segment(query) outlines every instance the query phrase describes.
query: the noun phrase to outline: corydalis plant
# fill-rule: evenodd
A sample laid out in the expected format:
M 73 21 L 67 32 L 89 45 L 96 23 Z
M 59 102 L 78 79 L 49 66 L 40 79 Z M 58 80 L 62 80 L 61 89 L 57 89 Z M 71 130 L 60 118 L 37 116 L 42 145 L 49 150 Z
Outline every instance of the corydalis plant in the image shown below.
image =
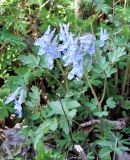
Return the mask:
M 91 56 L 95 53 L 95 49 L 96 39 L 94 35 L 90 33 L 81 37 L 79 36 L 76 37 L 75 35 L 70 32 L 69 31 L 69 24 L 60 24 L 60 33 L 55 36 L 54 37 L 55 29 L 52 32 L 50 29 L 50 25 L 44 35 L 40 38 L 36 40 L 37 41 L 33 44 L 36 46 L 39 46 L 39 50 L 38 55 L 42 55 L 41 56 L 45 55 L 45 60 L 47 61 L 48 69 L 52 70 L 51 69 L 53 68 L 54 60 L 58 58 L 62 58 L 65 67 L 66 67 L 71 64 L 72 64 L 72 68 L 68 74 L 68 79 L 70 80 L 74 78 L 76 75 L 77 79 L 81 79 L 83 75 L 84 56 L 86 53 L 90 55 Z M 103 47 L 105 43 L 106 40 L 108 39 L 108 35 L 106 30 L 103 30 L 101 27 L 100 40 L 99 47 Z M 60 41 L 60 45 L 59 43 Z
M 16 92 L 14 92 L 8 97 L 7 98 L 5 102 L 5 104 L 9 104 L 9 103 L 14 101 L 14 107 L 15 111 L 19 118 L 23 117 L 22 116 L 22 107 L 21 106 L 24 101 L 24 94 L 25 92 L 23 88 L 22 87 L 18 87 L 15 91 Z M 18 96 L 19 94 L 19 98 Z

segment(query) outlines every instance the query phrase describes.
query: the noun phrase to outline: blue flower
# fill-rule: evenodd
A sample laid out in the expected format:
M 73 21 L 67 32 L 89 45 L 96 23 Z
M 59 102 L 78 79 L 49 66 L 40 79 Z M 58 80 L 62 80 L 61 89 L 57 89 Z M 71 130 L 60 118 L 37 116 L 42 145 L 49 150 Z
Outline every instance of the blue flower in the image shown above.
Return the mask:
M 72 69 L 68 74 L 68 79 L 70 80 L 74 78 L 76 76 L 77 78 L 81 78 L 83 74 L 83 57 L 81 48 L 79 44 L 79 39 L 75 37 L 74 36 L 70 31 L 69 33 L 69 24 L 65 25 L 67 24 L 60 24 L 60 27 L 59 40 L 63 43 L 59 45 L 58 49 L 63 53 L 63 57 L 62 57 L 64 64 L 64 66 L 69 66 L 67 65 L 72 64 Z
M 69 38 L 69 22 L 66 26 L 66 24 L 60 24 L 59 27 L 60 25 L 60 30 L 59 37 L 60 41 L 61 41 L 65 42 L 67 39 L 68 36 Z
M 15 100 L 16 96 L 18 95 L 19 91 L 21 88 L 22 87 L 18 87 L 14 93 L 13 93 L 9 96 L 7 98 L 5 102 L 5 104 L 7 104 Z
M 19 103 L 19 101 L 15 99 L 14 105 L 15 104 L 14 106 L 15 112 L 18 116 L 20 119 L 22 116 L 22 110 L 21 103 Z
M 22 107 L 21 106 L 23 102 L 24 94 L 24 89 L 22 87 L 18 87 L 14 93 L 6 99 L 5 104 L 7 104 L 13 101 L 14 101 L 14 107 L 15 111 L 19 118 L 23 117 L 22 116 Z M 18 94 L 19 96 L 18 101 L 17 98 Z
M 69 72 L 68 77 L 69 81 L 70 80 L 74 78 L 74 76 L 77 76 L 77 79 L 81 79 L 83 75 L 83 64 L 81 63 L 77 64 L 74 64 L 72 70 Z
M 95 52 L 95 41 L 96 39 L 94 35 L 90 33 L 86 34 L 85 36 L 79 37 L 79 41 L 82 49 L 84 51 L 82 52 L 87 52 L 88 54 L 93 55 Z
M 69 24 L 65 25 L 67 24 L 60 24 L 60 27 L 59 40 L 63 43 L 59 45 L 58 50 L 64 52 L 65 52 L 66 48 L 67 50 L 71 44 L 73 40 L 74 35 L 70 32 L 69 31 Z
M 15 100 L 14 104 L 15 102 L 14 109 L 17 111 L 15 111 L 19 118 L 23 117 L 22 116 L 22 107 L 21 106 L 23 102 L 24 90 L 25 89 L 21 89 L 19 94 L 20 94 L 18 101 L 16 98 Z
M 42 55 L 40 56 L 44 55 L 47 63 L 47 68 L 51 70 L 53 68 L 53 64 L 55 59 L 60 57 L 61 55 L 60 51 L 58 51 L 57 40 L 58 36 L 57 35 L 54 39 L 55 28 L 52 32 L 49 25 L 47 30 L 42 37 L 37 39 L 34 44 L 35 46 L 39 46 L 39 50 L 38 55 Z
M 103 47 L 105 44 L 105 42 L 108 38 L 108 34 L 106 29 L 103 30 L 101 27 L 100 34 L 99 47 Z
M 87 51 L 90 56 L 92 56 L 95 52 L 95 43 L 93 43 L 88 49 Z
M 72 79 L 76 76 L 77 79 L 81 79 L 83 75 L 83 65 L 84 61 L 83 60 L 83 56 L 87 53 L 92 57 L 92 56 L 95 52 L 95 48 L 96 40 L 95 36 L 93 34 L 89 33 L 81 37 L 75 37 L 69 30 L 69 24 L 61 24 L 59 25 L 60 29 L 60 33 L 56 36 L 54 38 L 55 28 L 52 32 L 49 25 L 48 28 L 44 35 L 41 38 L 37 39 L 34 45 L 39 46 L 39 50 L 38 55 L 44 55 L 44 57 L 47 62 L 47 68 L 51 70 L 53 68 L 54 62 L 54 61 L 56 58 L 60 58 L 62 54 L 62 59 L 65 67 L 69 66 L 67 65 L 72 65 L 72 69 L 68 74 L 68 79 Z M 101 29 L 101 33 L 100 42 L 104 42 L 108 38 L 106 32 L 107 34 L 106 30 L 102 31 Z M 57 41 L 60 41 L 60 43 L 58 46 Z
M 78 76 L 76 77 L 81 78 L 83 74 L 83 58 L 82 51 L 79 45 L 78 44 L 78 39 L 73 39 L 70 44 L 67 50 L 66 51 L 63 56 L 64 66 L 69 66 L 67 65 L 72 64 L 72 69 L 69 73 L 68 75 L 68 79 L 70 79 L 70 80 L 74 78 L 74 76 Z
M 41 55 L 46 54 L 48 47 L 49 43 L 50 45 L 51 40 L 54 35 L 55 30 L 51 31 L 50 28 L 50 27 L 49 25 L 47 30 L 42 37 L 37 39 L 34 44 L 35 46 L 39 46 L 39 50 L 38 55 Z

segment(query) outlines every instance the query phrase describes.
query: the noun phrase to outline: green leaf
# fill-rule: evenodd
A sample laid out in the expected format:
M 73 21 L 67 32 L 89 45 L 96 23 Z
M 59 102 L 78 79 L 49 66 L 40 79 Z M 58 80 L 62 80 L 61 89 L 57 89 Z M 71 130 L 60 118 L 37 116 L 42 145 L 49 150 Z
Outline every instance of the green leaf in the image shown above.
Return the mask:
M 62 128 L 63 130 L 67 136 L 68 134 L 69 136 L 69 127 L 65 116 L 62 116 L 59 121 L 60 126 L 61 130 Z
M 40 118 L 40 113 L 39 112 L 37 113 L 38 112 L 34 113 L 31 115 L 31 119 L 34 120 L 36 120 Z
M 41 6 L 43 1 L 41 0 L 36 0 L 38 1 L 34 0 L 29 0 L 28 3 L 30 3 L 32 6 L 32 4 L 36 4 L 40 6 Z
M 104 116 L 108 116 L 108 112 L 106 111 L 102 111 L 104 112 L 95 112 L 93 113 L 94 115 L 99 117 L 99 118 Z
M 29 93 L 29 97 L 31 98 L 30 101 L 27 101 L 27 105 L 30 107 L 39 107 L 40 105 L 40 95 L 39 88 L 36 86 L 32 86 L 32 89 L 31 87 L 32 92 Z
M 76 109 L 72 109 L 74 110 L 69 111 L 67 115 L 69 118 L 69 119 L 73 119 L 73 118 L 76 114 L 77 110 Z
M 28 65 L 28 67 L 33 68 L 38 67 L 40 60 L 41 59 L 37 56 L 36 58 L 34 55 L 30 54 L 31 55 L 23 56 L 25 55 L 19 56 L 19 58 L 24 65 Z
M 108 65 L 108 62 L 106 62 L 106 58 L 102 56 L 101 55 L 98 59 L 98 66 L 102 71 L 103 69 L 103 71 L 107 69 Z
M 115 108 L 116 107 L 116 103 L 112 97 L 111 97 L 107 99 L 106 103 L 109 108 Z
M 0 99 L 0 120 L 4 120 L 5 118 L 9 116 L 9 112 L 13 112 L 14 111 L 13 107 L 10 106 L 12 105 L 4 105 L 4 103 L 2 99 Z
M 102 147 L 108 147 L 112 148 L 113 145 L 111 141 L 103 139 L 104 140 L 96 140 L 96 142 L 94 142 Z
M 2 27 L 4 28 L 0 30 L 0 35 L 1 39 L 0 40 L 0 44 L 2 44 L 6 42 L 8 45 L 8 43 L 12 45 L 13 46 L 17 46 L 15 45 L 22 47 L 23 48 L 27 47 L 26 46 L 22 38 L 17 35 L 13 34 L 8 30 L 4 27 Z
M 56 115 L 61 114 L 59 115 L 64 115 L 64 111 L 63 113 L 62 106 L 64 110 L 67 111 L 67 108 L 65 108 L 65 105 L 62 101 L 63 106 L 60 105 L 62 104 L 58 101 L 52 101 L 54 102 L 49 102 L 48 106 L 52 109 L 52 110 L 49 115 Z
M 125 100 L 122 107 L 127 110 L 129 110 L 130 108 L 130 101 L 126 100 L 126 102 Z
M 66 113 L 68 116 L 68 111 L 75 108 L 80 107 L 80 105 L 76 100 L 62 99 L 61 100 L 61 104 L 60 101 L 55 101 L 51 102 L 48 104 L 52 110 L 50 113 L 50 115 L 54 115 L 52 114 L 59 115 L 57 114 L 61 115 L 64 115 L 63 108 Z
M 51 122 L 50 120 L 50 125 L 49 129 L 53 131 L 55 131 L 56 130 L 58 126 L 58 122 L 57 118 L 53 118 Z M 53 122 L 53 123 L 52 124 L 52 122 Z
M 42 132 L 38 134 L 37 135 L 34 140 L 34 149 L 36 150 L 37 149 L 37 145 L 38 145 L 40 141 L 43 136 L 43 133 Z
M 15 88 L 15 89 L 19 86 L 24 86 L 24 81 L 21 76 L 10 76 L 8 79 L 7 84 L 8 86 L 11 90 Z
M 116 73 L 117 69 L 112 67 L 113 66 L 108 65 L 108 66 L 105 71 L 106 76 L 109 78 L 110 78 L 113 73 Z
M 89 110 L 93 113 L 98 112 L 98 109 L 97 104 L 95 100 L 96 99 L 91 99 L 91 101 L 90 102 L 86 102 L 85 105 L 85 106 L 89 108 Z
M 66 105 L 68 108 L 69 109 L 73 109 L 77 108 L 81 106 L 79 102 L 75 100 L 71 100 L 67 99 L 65 101 Z
M 56 118 L 50 118 L 52 119 L 48 119 L 43 122 L 38 128 L 35 134 L 36 136 L 34 140 L 34 147 L 36 150 L 38 143 L 39 145 L 40 140 L 44 137 L 44 133 L 45 135 L 49 130 L 54 131 L 56 130 L 58 126 L 58 122 Z
M 101 160 L 111 160 L 110 155 L 110 153 L 113 151 L 108 147 L 105 147 L 101 148 L 101 149 L 99 153 L 99 157 L 103 159 Z
M 114 63 L 119 61 L 122 56 L 126 54 L 125 49 L 125 47 L 119 47 L 113 52 L 108 53 L 108 57 L 111 63 Z
M 96 9 L 97 11 L 101 11 L 106 14 L 108 14 L 109 10 L 110 10 L 110 6 L 106 4 L 105 0 L 95 0 L 96 5 Z
M 69 125 L 72 125 L 72 120 L 76 114 L 77 110 L 78 109 L 74 109 L 72 108 L 76 108 L 80 106 L 80 104 L 75 100 L 63 99 L 62 98 L 61 103 L 58 101 L 54 101 L 49 103 L 49 105 L 52 110 L 49 114 L 49 116 L 55 115 L 59 115 L 61 116 L 59 121 L 60 127 L 65 133 L 66 134 L 68 135 L 69 133 L 69 128 L 67 120 L 69 121 Z M 61 104 L 62 102 L 62 106 Z
M 46 59 L 46 55 L 42 55 L 40 58 L 40 62 L 39 63 L 40 67 L 44 68 L 48 68 L 48 64 L 46 63 L 48 63 Z

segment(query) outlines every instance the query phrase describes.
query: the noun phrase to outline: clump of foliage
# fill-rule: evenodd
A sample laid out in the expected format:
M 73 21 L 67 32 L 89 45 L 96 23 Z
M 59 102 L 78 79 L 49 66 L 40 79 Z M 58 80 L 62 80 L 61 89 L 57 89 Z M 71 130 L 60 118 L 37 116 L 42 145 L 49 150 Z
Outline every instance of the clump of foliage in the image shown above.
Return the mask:
M 129 38 L 130 33 L 129 26 L 130 19 L 129 14 L 130 12 L 129 1 L 125 0 L 118 1 L 110 0 L 109 2 L 104 0 L 88 0 L 76 1 L 65 0 L 45 1 L 41 0 L 35 1 L 31 0 L 25 1 L 14 0 L 10 1 L 4 1 L 0 2 L 2 19 L 1 17 L 0 33 L 1 37 L 0 43 L 1 47 L 0 72 L 0 105 L 1 112 L 0 115 L 0 121 L 6 121 L 15 112 L 15 124 L 19 122 L 26 126 L 21 129 L 20 133 L 25 139 L 20 148 L 26 149 L 29 147 L 28 151 L 15 155 L 14 159 L 34 159 L 38 160 L 49 159 L 61 160 L 70 159 L 87 159 L 92 160 L 96 159 L 107 160 L 113 160 L 117 159 L 125 153 L 128 153 L 130 146 L 129 139 L 130 127 L 129 129 L 130 91 L 129 87 L 130 79 L 130 55 L 129 51 L 130 47 Z

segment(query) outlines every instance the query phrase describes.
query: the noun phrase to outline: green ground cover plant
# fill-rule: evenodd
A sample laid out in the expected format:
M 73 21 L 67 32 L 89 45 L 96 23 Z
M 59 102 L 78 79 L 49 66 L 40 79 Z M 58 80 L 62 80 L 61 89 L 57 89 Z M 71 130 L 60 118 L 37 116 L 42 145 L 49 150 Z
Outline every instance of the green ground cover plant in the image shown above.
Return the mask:
M 29 160 L 98 160 L 117 160 L 124 159 L 129 160 L 130 144 L 129 140 L 130 132 L 130 112 L 130 36 L 130 4 L 129 0 L 77 0 L 73 1 L 69 0 L 35 0 L 4 0 L 0 2 L 0 12 L 1 16 L 0 21 L 0 108 L 0 146 L 1 144 L 0 155 L 0 159 Z

